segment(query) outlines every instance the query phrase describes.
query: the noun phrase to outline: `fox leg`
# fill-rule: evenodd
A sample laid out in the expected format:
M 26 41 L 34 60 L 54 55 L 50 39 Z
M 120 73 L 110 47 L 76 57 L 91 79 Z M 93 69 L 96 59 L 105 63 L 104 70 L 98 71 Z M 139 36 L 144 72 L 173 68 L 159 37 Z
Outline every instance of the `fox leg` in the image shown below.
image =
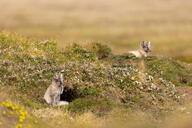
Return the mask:
M 52 96 L 52 106 L 57 106 L 57 95 L 53 95 L 55 96 Z

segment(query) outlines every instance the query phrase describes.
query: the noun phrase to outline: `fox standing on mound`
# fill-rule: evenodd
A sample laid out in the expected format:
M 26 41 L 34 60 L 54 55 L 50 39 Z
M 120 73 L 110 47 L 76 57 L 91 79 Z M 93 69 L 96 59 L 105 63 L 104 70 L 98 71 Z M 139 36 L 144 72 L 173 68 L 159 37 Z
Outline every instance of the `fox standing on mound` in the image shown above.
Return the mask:
M 144 57 L 148 57 L 149 53 L 150 51 L 151 53 L 150 44 L 151 44 L 149 40 L 148 42 L 146 41 L 147 42 L 143 41 L 141 43 L 141 48 L 135 51 L 130 51 L 129 53 L 134 55 L 135 56 L 139 58 Z
M 44 96 L 44 100 L 45 100 L 47 104 L 54 106 L 68 105 L 67 104 L 69 103 L 66 101 L 60 101 L 60 96 L 63 92 L 64 87 L 63 76 L 60 72 L 59 74 L 56 74 L 53 79 L 51 84 L 47 89 Z

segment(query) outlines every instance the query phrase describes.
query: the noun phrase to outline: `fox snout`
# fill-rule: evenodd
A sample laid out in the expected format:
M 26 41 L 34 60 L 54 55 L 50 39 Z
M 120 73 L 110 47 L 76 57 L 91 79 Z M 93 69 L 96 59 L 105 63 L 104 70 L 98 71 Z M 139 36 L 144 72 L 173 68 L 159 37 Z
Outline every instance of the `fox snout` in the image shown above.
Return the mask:
M 151 52 L 151 50 L 149 49 L 145 49 L 147 50 L 143 50 L 147 53 Z

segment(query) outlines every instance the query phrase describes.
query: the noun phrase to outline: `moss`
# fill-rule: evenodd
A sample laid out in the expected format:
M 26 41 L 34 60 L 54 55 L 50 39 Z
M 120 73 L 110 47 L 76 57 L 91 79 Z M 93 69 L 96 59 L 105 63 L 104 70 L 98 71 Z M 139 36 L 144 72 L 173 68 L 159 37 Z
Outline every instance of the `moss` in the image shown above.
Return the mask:
M 93 52 L 97 53 L 95 54 L 100 58 L 98 59 L 102 59 L 110 56 L 111 54 L 112 56 L 112 50 L 106 45 L 98 43 L 94 43 L 92 47 L 93 49 L 92 48 Z
M 85 49 L 79 45 L 78 44 L 74 44 L 71 46 L 66 48 L 67 50 L 63 53 L 65 56 L 67 61 L 73 60 L 78 61 L 76 60 L 80 61 L 84 60 L 91 61 L 95 61 L 96 59 L 96 55 L 92 52 Z

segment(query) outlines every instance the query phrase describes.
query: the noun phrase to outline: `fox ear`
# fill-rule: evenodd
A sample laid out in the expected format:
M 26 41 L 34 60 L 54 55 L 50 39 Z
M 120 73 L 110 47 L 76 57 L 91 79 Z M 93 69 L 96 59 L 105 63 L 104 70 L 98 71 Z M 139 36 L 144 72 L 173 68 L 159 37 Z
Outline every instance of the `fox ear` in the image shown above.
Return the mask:
M 54 80 L 58 80 L 59 79 L 59 75 L 57 74 L 55 74 L 53 78 Z
M 151 45 L 151 42 L 149 40 L 148 42 L 148 46 L 150 49 Z
M 63 83 L 63 74 L 61 72 L 59 78 L 62 83 Z
M 145 45 L 145 41 L 142 41 L 141 44 L 142 49 Z

